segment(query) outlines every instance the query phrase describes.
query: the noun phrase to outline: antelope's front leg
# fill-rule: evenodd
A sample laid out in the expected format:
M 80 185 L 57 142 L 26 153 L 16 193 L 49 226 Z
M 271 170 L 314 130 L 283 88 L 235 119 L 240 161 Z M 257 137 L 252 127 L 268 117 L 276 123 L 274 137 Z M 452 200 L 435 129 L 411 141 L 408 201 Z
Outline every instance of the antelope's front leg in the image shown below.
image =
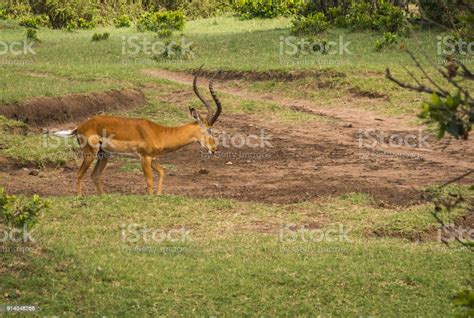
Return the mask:
M 158 187 L 157 194 L 160 195 L 162 194 L 162 188 L 164 177 L 165 171 L 159 164 L 157 160 L 154 160 L 152 163 L 152 168 L 156 171 L 158 172 L 159 176 Z
M 147 193 L 149 194 L 153 194 L 153 179 L 152 164 L 153 158 L 149 156 L 143 156 L 141 159 L 142 169 L 144 173 L 146 179 L 147 187 Z

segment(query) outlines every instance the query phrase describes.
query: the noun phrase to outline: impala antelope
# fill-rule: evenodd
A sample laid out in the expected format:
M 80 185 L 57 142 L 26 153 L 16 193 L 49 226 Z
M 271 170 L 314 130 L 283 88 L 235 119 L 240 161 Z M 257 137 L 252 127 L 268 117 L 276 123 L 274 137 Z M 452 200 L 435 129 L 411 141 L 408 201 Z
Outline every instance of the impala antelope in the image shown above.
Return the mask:
M 76 136 L 80 145 L 83 156 L 83 161 L 77 175 L 77 195 L 83 195 L 83 177 L 96 157 L 97 161 L 92 173 L 92 178 L 99 194 L 104 193 L 103 184 L 101 176 L 112 153 L 137 155 L 141 161 L 141 166 L 146 179 L 148 195 L 153 193 L 153 170 L 157 172 L 159 176 L 157 194 L 162 194 L 163 182 L 165 172 L 156 159 L 161 155 L 181 148 L 194 142 L 199 142 L 211 155 L 217 151 L 217 144 L 212 134 L 212 128 L 222 111 L 221 103 L 213 88 L 213 77 L 209 82 L 209 91 L 216 105 L 216 110 L 214 114 L 211 105 L 200 93 L 197 86 L 197 82 L 202 66 L 194 76 L 193 85 L 194 92 L 207 109 L 207 115 L 205 119 L 195 108 L 188 108 L 194 121 L 178 127 L 166 127 L 145 119 L 110 116 L 95 116 L 82 123 L 73 130 L 56 132 L 55 135 L 64 137 L 69 136 Z

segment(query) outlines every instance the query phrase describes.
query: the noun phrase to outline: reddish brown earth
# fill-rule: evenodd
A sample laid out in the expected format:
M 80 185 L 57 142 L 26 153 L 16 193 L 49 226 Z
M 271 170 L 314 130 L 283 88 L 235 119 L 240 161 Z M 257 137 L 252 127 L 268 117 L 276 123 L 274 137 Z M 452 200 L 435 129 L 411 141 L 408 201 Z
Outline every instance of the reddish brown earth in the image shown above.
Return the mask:
M 90 116 L 101 112 L 114 111 L 133 109 L 143 106 L 145 99 L 143 92 L 133 89 L 124 89 L 105 92 L 88 94 L 72 94 L 60 97 L 40 97 L 31 99 L 24 103 L 13 105 L 5 105 L 0 108 L 0 114 L 8 118 L 22 121 L 34 128 L 43 128 L 53 124 L 62 124 L 85 119 Z
M 215 87 L 221 92 L 257 101 L 268 100 L 293 109 L 329 119 L 292 123 L 283 123 L 276 120 L 246 115 L 229 115 L 224 112 L 217 125 L 219 130 L 224 130 L 228 136 L 244 135 L 260 135 L 263 131 L 270 144 L 263 147 L 221 147 L 217 156 L 210 158 L 201 153 L 197 144 L 164 156 L 160 162 L 170 166 L 164 181 L 164 192 L 195 197 L 221 197 L 247 201 L 279 203 L 289 203 L 354 192 L 363 192 L 373 195 L 381 205 L 408 205 L 423 200 L 421 194 L 424 187 L 433 184 L 441 184 L 473 168 L 474 149 L 472 140 L 464 142 L 453 140 L 441 142 L 430 136 L 424 146 L 417 138 L 409 140 L 411 144 L 400 147 L 388 147 L 388 136 L 418 136 L 420 127 L 410 124 L 411 117 L 382 117 L 358 107 L 363 103 L 374 102 L 374 98 L 349 96 L 336 107 L 323 106 L 304 100 L 292 100 L 267 96 L 226 87 L 224 83 Z M 30 174 L 31 170 L 9 168 L 0 173 L 1 184 L 11 193 L 54 195 L 70 195 L 75 193 L 76 163 L 71 163 L 66 167 L 44 169 L 36 176 Z M 110 193 L 145 194 L 145 181 L 140 171 L 127 169 L 124 158 L 114 158 L 104 174 L 106 191 Z M 178 74 L 160 70 L 149 70 L 148 74 L 187 84 L 193 82 L 189 74 Z M 182 89 L 165 98 L 174 101 L 190 89 Z M 378 131 L 387 135 L 373 147 L 373 136 Z M 86 180 L 87 194 L 95 193 L 92 181 Z M 472 183 L 474 179 L 472 175 L 461 182 Z

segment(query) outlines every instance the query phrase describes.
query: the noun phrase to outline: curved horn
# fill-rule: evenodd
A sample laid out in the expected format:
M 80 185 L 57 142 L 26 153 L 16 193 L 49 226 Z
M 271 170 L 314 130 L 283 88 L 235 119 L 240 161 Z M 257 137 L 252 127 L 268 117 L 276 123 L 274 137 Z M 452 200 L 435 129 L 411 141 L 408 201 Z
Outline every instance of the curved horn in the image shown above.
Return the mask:
M 196 73 L 194 77 L 193 84 L 193 89 L 195 93 L 197 96 L 206 107 L 208 112 L 208 119 L 209 119 L 212 113 L 212 109 L 209 103 L 204 98 L 200 93 L 197 86 L 197 81 L 202 69 L 204 65 L 205 64 L 203 64 Z
M 216 122 L 222 111 L 222 105 L 215 92 L 213 86 L 215 77 L 220 73 L 220 71 L 214 75 L 209 82 L 209 90 L 214 101 L 216 105 L 217 109 L 216 111 L 210 120 L 208 120 L 209 125 L 211 125 L 211 126 Z

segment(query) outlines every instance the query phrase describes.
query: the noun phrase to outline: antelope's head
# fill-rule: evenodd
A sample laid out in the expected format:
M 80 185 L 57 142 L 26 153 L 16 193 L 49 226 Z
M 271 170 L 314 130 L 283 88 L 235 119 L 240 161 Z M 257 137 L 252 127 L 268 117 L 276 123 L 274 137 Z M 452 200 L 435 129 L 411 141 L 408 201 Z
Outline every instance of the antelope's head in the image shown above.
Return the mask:
M 209 90 L 212 97 L 216 105 L 216 109 L 215 113 L 213 112 L 210 104 L 200 93 L 197 86 L 197 81 L 201 71 L 202 65 L 196 74 L 195 73 L 193 84 L 193 88 L 195 93 L 202 103 L 206 106 L 207 110 L 207 116 L 203 117 L 196 109 L 190 108 L 191 115 L 199 126 L 200 128 L 200 132 L 198 140 L 202 147 L 206 149 L 210 154 L 214 154 L 217 150 L 217 144 L 215 138 L 212 133 L 212 128 L 214 124 L 217 120 L 222 111 L 222 107 L 221 103 L 216 94 L 213 87 L 213 83 L 214 79 L 217 74 L 209 81 Z

